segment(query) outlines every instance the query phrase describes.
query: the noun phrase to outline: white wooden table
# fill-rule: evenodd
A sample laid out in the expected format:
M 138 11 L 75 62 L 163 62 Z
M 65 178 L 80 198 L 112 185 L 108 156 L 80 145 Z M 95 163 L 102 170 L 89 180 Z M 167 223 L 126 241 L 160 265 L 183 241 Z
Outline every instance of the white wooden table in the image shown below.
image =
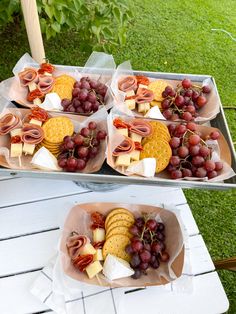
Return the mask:
M 76 203 L 85 202 L 104 201 L 151 204 L 174 203 L 181 211 L 181 217 L 185 225 L 186 231 L 189 237 L 186 252 L 189 256 L 191 263 L 191 270 L 183 268 L 185 275 L 192 279 L 192 292 L 188 293 L 169 289 L 164 290 L 159 287 L 150 287 L 144 290 L 132 293 L 124 294 L 123 302 L 125 307 L 125 313 L 174 314 L 209 314 L 223 313 L 228 310 L 229 303 L 210 256 L 181 189 L 175 188 L 168 188 L 136 186 L 128 186 L 115 191 L 105 192 L 92 192 L 77 186 L 74 182 L 36 179 L 18 178 L 13 179 L 1 178 L 0 183 L 0 314 L 42 313 L 47 312 L 53 313 L 47 306 L 30 293 L 29 288 L 53 254 L 60 232 L 59 226 L 62 225 L 66 212 Z M 105 289 L 100 293 L 95 293 L 93 288 L 89 294 L 78 297 L 75 301 L 68 300 L 68 309 L 73 313 L 120 314 L 116 301 L 116 297 L 128 289 Z M 105 310 L 99 311 L 99 306 L 94 309 L 94 301 L 99 297 L 99 304 L 105 304 Z M 77 312 L 72 310 L 76 303 Z

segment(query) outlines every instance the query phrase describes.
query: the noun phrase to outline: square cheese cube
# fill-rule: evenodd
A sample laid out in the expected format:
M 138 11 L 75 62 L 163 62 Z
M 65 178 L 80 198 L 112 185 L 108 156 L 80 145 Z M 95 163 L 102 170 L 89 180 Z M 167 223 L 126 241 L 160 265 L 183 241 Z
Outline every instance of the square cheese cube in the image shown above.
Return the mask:
M 88 276 L 90 279 L 97 275 L 103 268 L 99 261 L 96 261 L 92 263 L 86 267 L 86 271 Z
M 94 260 L 97 261 L 103 261 L 103 258 L 102 249 L 97 249 L 95 255 L 94 256 Z
M 42 103 L 40 99 L 38 98 L 37 98 L 33 100 L 34 105 L 38 106 L 39 105 Z
M 29 90 L 30 92 L 38 88 L 37 87 L 37 86 L 35 82 L 30 82 L 28 85 Z
M 40 126 L 42 125 L 42 122 L 38 120 L 32 119 L 31 119 L 29 123 L 34 124 Z
M 137 95 L 140 91 L 140 89 L 144 89 L 142 88 L 148 89 L 148 86 L 143 84 L 139 84 L 138 86 Z
M 136 161 L 138 161 L 140 158 L 140 151 L 139 150 L 135 150 L 131 152 L 131 160 Z
M 11 144 L 11 151 L 10 156 L 13 157 L 21 157 L 22 155 L 22 143 L 15 143 Z
M 135 95 L 134 91 L 132 90 L 130 90 L 126 92 L 126 97 L 130 97 Z
M 130 160 L 131 157 L 130 154 L 123 154 L 125 155 L 121 155 L 117 157 L 115 162 L 115 166 L 127 166 L 125 167 L 129 166 L 131 161 Z
M 143 137 L 135 133 L 131 133 L 130 138 L 131 136 L 131 138 L 134 142 L 138 142 L 141 143 L 142 138 Z
M 143 104 L 138 104 L 138 112 L 142 113 L 143 112 L 147 112 L 150 108 L 150 104 L 148 103 L 141 103 Z
M 33 144 L 24 143 L 23 148 L 23 152 L 26 154 L 33 155 L 35 149 L 35 145 Z
M 14 129 L 11 131 L 10 132 L 11 137 L 16 136 L 21 136 L 22 130 L 21 128 L 16 128 L 18 129 Z
M 117 133 L 119 133 L 120 134 L 128 137 L 128 129 L 126 128 L 119 128 L 121 129 L 117 129 Z
M 105 240 L 105 230 L 102 228 L 95 228 L 97 229 L 93 230 L 93 238 L 94 242 L 100 242 Z
M 90 254 L 94 255 L 96 252 L 95 248 L 89 243 L 86 243 L 80 250 L 80 254 L 83 255 Z
M 125 100 L 125 103 L 128 108 L 128 109 L 133 110 L 135 109 L 136 105 L 135 100 L 133 99 L 127 99 L 129 100 Z

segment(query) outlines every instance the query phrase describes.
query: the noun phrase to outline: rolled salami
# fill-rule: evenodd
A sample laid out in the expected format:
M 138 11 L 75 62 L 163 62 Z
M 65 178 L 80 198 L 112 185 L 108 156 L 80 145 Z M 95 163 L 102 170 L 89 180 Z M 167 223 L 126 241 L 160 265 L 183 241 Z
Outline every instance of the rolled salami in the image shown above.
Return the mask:
M 135 76 L 128 76 L 123 79 L 122 79 L 118 82 L 118 86 L 120 90 L 125 92 L 130 90 L 134 90 L 134 92 L 137 88 L 137 80 Z
M 135 98 L 136 103 L 138 104 L 145 103 L 149 103 L 154 99 L 154 95 L 153 91 L 149 90 L 145 88 L 140 88 L 138 91 L 138 93 Z
M 136 133 L 137 134 L 143 137 L 147 137 L 151 135 L 152 133 L 152 127 L 150 123 L 149 122 L 142 119 L 135 119 L 129 123 L 130 125 L 130 132 Z
M 84 247 L 84 246 L 89 240 L 86 236 L 75 234 L 77 235 L 70 236 L 67 240 L 66 246 L 67 246 L 69 257 L 73 260 L 77 257 L 79 256 L 80 252 L 79 252 L 82 247 Z
M 43 129 L 39 126 L 35 124 L 34 124 L 27 123 L 23 125 L 22 132 L 22 140 L 24 143 L 33 144 L 38 144 L 42 141 L 44 137 L 44 133 Z
M 36 69 L 32 68 L 26 68 L 25 70 L 19 73 L 18 74 L 20 81 L 22 86 L 27 86 L 31 83 L 33 82 L 36 83 L 38 82 L 38 73 Z
M 135 148 L 135 144 L 133 140 L 131 138 L 127 137 L 125 137 L 125 138 L 122 142 L 122 143 L 117 146 L 113 152 L 112 155 L 116 157 L 121 155 L 124 154 L 128 154 L 132 152 Z
M 52 90 L 53 86 L 54 86 L 55 80 L 52 76 L 49 76 L 39 75 L 39 79 L 38 88 L 44 95 L 48 93 Z
M 11 131 L 19 126 L 21 122 L 20 118 L 18 116 L 11 114 L 13 113 L 9 113 L 0 118 L 0 135 L 5 135 L 9 133 Z

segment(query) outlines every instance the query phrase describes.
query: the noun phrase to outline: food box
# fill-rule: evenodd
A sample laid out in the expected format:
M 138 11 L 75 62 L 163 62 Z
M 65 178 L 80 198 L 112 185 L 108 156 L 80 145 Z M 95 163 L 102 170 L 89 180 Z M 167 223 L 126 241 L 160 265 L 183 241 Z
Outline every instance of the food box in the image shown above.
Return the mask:
M 113 76 L 111 86 L 115 99 L 114 105 L 121 111 L 126 114 L 141 117 L 150 117 L 165 120 L 165 117 L 160 113 L 164 111 L 161 106 L 161 102 L 163 99 L 162 94 L 167 84 L 175 89 L 179 86 L 181 86 L 181 80 L 186 79 L 191 80 L 193 86 L 201 87 L 206 85 L 210 87 L 211 93 L 203 94 L 206 99 L 207 103 L 196 111 L 199 113 L 194 122 L 203 123 L 213 119 L 219 112 L 221 103 L 214 80 L 211 76 L 203 75 L 176 74 L 156 72 L 133 71 L 129 62 L 125 62 L 118 66 Z M 125 99 L 131 99 L 136 96 L 129 96 L 132 90 L 128 90 L 127 94 L 121 90 L 119 84 L 123 79 L 128 77 L 136 79 L 137 77 L 139 81 L 134 84 L 137 85 L 137 89 L 135 93 L 138 93 L 140 83 L 141 88 L 149 89 L 148 84 L 159 83 L 157 87 L 149 88 L 154 92 L 155 98 L 146 104 L 146 101 L 143 105 L 148 105 L 148 108 L 140 109 L 138 104 L 130 106 Z M 155 107 L 162 110 L 151 114 L 151 110 Z M 143 85 L 142 80 L 146 78 L 150 81 Z M 178 108 L 174 107 L 181 110 L 182 107 Z M 154 100 L 158 98 L 158 101 Z
M 139 287 L 165 284 L 176 279 L 181 276 L 184 262 L 184 249 L 182 232 L 178 221 L 174 213 L 165 209 L 153 206 L 133 204 L 113 203 L 86 203 L 84 204 L 78 204 L 71 209 L 66 219 L 63 230 L 60 247 L 62 264 L 64 272 L 69 276 L 76 280 L 90 284 L 114 287 L 127 287 L 132 286 Z M 106 280 L 104 276 L 100 274 L 98 280 L 95 276 L 93 279 L 89 279 L 86 274 L 78 271 L 72 264 L 67 250 L 66 243 L 68 237 L 72 231 L 76 231 L 91 238 L 92 235 L 89 226 L 91 225 L 90 214 L 97 211 L 106 216 L 113 208 L 125 208 L 132 212 L 136 216 L 142 213 L 151 213 L 157 215 L 164 224 L 165 224 L 166 236 L 165 244 L 170 256 L 170 259 L 168 263 L 161 263 L 161 266 L 157 270 L 153 269 L 148 269 L 148 275 L 143 276 L 136 280 L 128 277 L 111 281 Z
M 135 129 L 137 133 L 131 133 L 131 137 L 136 134 L 143 134 L 147 121 L 151 124 L 154 123 L 158 124 L 154 140 L 151 140 L 148 144 L 151 150 L 148 157 L 156 156 L 157 166 L 155 176 L 151 175 L 153 180 L 161 180 L 170 178 L 170 175 L 166 169 L 168 165 L 168 160 L 167 155 L 171 156 L 171 150 L 168 144 L 170 137 L 166 139 L 166 132 L 163 137 L 163 130 L 162 126 L 175 125 L 180 124 L 166 121 L 136 118 L 132 118 L 129 116 L 120 114 L 115 110 L 113 110 L 108 117 L 109 143 L 108 142 L 107 161 L 108 165 L 120 173 L 127 176 L 132 176 L 136 173 L 129 169 L 128 164 L 131 165 L 136 163 L 136 161 L 132 161 L 132 154 L 138 151 L 134 150 L 131 154 L 121 151 L 115 157 L 114 153 L 116 149 L 128 139 L 130 139 L 130 134 L 128 138 L 119 132 L 121 130 L 128 130 L 124 128 L 119 128 L 123 126 L 123 122 L 129 126 L 130 130 Z M 221 170 L 215 178 L 209 178 L 208 182 L 215 182 L 224 180 L 234 176 L 235 174 L 231 168 L 231 159 L 229 147 L 222 133 L 217 129 L 212 127 L 201 125 L 196 125 L 196 132 L 200 132 L 205 139 L 210 133 L 215 131 L 219 132 L 220 136 L 217 142 L 213 142 L 213 154 L 216 153 L 224 164 L 223 170 Z M 148 141 L 149 137 L 140 137 L 141 151 L 139 151 L 140 157 L 137 159 L 139 161 L 147 156 L 144 157 L 145 146 Z M 185 179 L 188 180 L 194 181 L 201 179 L 194 176 Z M 145 173 L 144 166 L 143 164 L 142 167 L 141 172 L 143 176 L 148 177 Z M 129 159 L 128 163 L 123 160 L 127 155 Z M 120 157 L 122 157 L 122 162 L 120 163 L 117 162 Z M 126 150 L 129 145 L 126 141 L 125 146 Z M 152 146 L 158 141 L 157 147 Z M 115 125 L 118 119 L 118 129 Z M 169 137 L 169 132 L 165 126 L 167 131 Z M 149 164 L 152 161 L 148 160 Z M 162 162 L 165 165 L 162 167 Z M 129 160 L 131 155 L 131 161 Z M 159 161 L 160 167 L 158 164 Z
M 0 135 L 0 164 L 1 166 L 19 171 L 23 171 L 26 173 L 41 171 L 43 175 L 44 170 L 39 170 L 31 163 L 32 159 L 32 154 L 24 154 L 23 152 L 20 158 L 10 156 L 11 140 L 10 134 L 5 135 Z M 58 118 L 65 117 L 71 121 L 73 125 L 74 131 L 76 133 L 88 125 L 90 121 L 96 122 L 97 126 L 97 130 L 103 130 L 107 131 L 107 124 L 106 122 L 107 112 L 105 108 L 102 108 L 92 116 L 88 117 L 77 115 L 73 115 L 69 114 L 65 115 L 61 113 L 55 112 L 49 113 L 51 118 L 59 117 Z M 97 155 L 93 158 L 88 160 L 86 167 L 80 172 L 88 174 L 99 171 L 105 159 L 105 155 L 107 147 L 107 140 L 100 141 L 99 151 Z M 24 123 L 31 112 L 31 109 L 7 108 L 0 114 L 0 118 L 8 113 L 14 114 L 16 116 Z M 56 136 L 58 132 L 58 126 L 54 129 L 48 130 L 50 132 L 54 132 Z M 50 150 L 51 144 L 47 147 L 46 143 L 44 146 Z M 40 148 L 36 144 L 35 151 Z M 62 169 L 58 168 L 57 171 L 62 172 Z M 56 158 L 58 156 L 55 154 Z
M 102 96 L 101 101 L 97 98 L 101 96 L 96 93 L 97 100 L 100 107 L 104 104 L 108 110 L 113 104 L 113 100 L 110 89 L 110 83 L 115 67 L 115 63 L 112 56 L 104 53 L 97 53 L 95 52 L 91 54 L 84 67 L 53 65 L 46 63 L 46 69 L 42 68 L 44 63 L 40 65 L 31 58 L 27 53 L 18 61 L 13 70 L 14 77 L 12 77 L 0 83 L 0 93 L 2 96 L 10 101 L 14 101 L 24 107 L 31 108 L 36 105 L 38 105 L 47 110 L 59 111 L 63 111 L 63 108 L 61 100 L 64 98 L 70 98 L 72 105 L 74 98 L 78 96 L 72 96 L 73 89 L 73 84 L 83 78 L 87 77 L 102 85 L 106 88 L 106 94 Z M 76 114 L 83 114 L 88 115 L 94 112 L 82 111 L 80 112 L 76 110 L 78 103 L 74 108 L 74 113 L 68 108 L 65 112 Z M 33 100 L 34 95 L 29 95 L 39 89 L 45 94 Z M 36 80 L 28 81 L 36 75 Z M 94 95 L 96 87 L 91 89 Z M 21 73 L 24 73 L 22 79 L 20 80 Z M 49 68 L 50 73 L 45 70 Z M 33 73 L 29 71 L 33 68 Z M 55 93 L 57 93 L 57 98 L 55 98 Z M 54 97 L 50 98 L 52 93 Z M 31 100 L 27 97 L 33 97 Z M 46 71 L 42 73 L 39 71 Z M 52 100 L 55 104 L 52 104 Z

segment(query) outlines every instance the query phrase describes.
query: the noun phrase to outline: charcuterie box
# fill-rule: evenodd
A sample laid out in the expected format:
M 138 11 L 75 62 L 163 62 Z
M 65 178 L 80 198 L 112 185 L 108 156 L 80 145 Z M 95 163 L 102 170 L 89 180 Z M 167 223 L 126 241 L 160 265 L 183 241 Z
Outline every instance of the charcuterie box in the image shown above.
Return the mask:
M 113 184 L 119 184 L 123 185 L 132 184 L 153 185 L 188 188 L 219 189 L 228 189 L 236 187 L 236 176 L 221 182 L 198 181 L 190 180 L 175 180 L 164 177 L 147 178 L 135 175 L 133 176 L 126 176 L 119 173 L 113 169 L 104 162 L 100 170 L 95 173 L 84 173 L 74 172 L 76 173 L 62 171 L 58 172 L 37 170 L 33 169 L 8 169 L 1 167 L 0 170 L 0 175 L 14 177 L 31 177 L 67 180 L 72 180 L 78 182 Z M 231 167 L 235 173 L 236 171 L 236 159 L 234 147 L 230 134 L 224 113 L 217 90 L 217 88 L 213 77 L 204 75 L 179 74 L 169 73 L 164 73 L 140 71 L 133 71 L 134 75 L 143 75 L 155 79 L 161 79 L 173 81 L 180 81 L 186 78 L 190 79 L 192 82 L 201 83 L 206 79 L 211 82 L 211 84 L 214 88 L 219 103 L 220 111 L 217 116 L 206 124 L 207 126 L 211 126 L 220 130 L 227 144 L 227 149 L 228 153 L 227 159 L 231 161 Z M 64 66 L 61 68 L 65 69 L 68 67 Z M 97 74 L 99 74 L 99 69 L 97 69 Z M 77 67 L 78 71 L 81 68 Z M 103 68 L 103 74 L 105 71 Z M 109 73 L 110 69 L 107 70 Z

